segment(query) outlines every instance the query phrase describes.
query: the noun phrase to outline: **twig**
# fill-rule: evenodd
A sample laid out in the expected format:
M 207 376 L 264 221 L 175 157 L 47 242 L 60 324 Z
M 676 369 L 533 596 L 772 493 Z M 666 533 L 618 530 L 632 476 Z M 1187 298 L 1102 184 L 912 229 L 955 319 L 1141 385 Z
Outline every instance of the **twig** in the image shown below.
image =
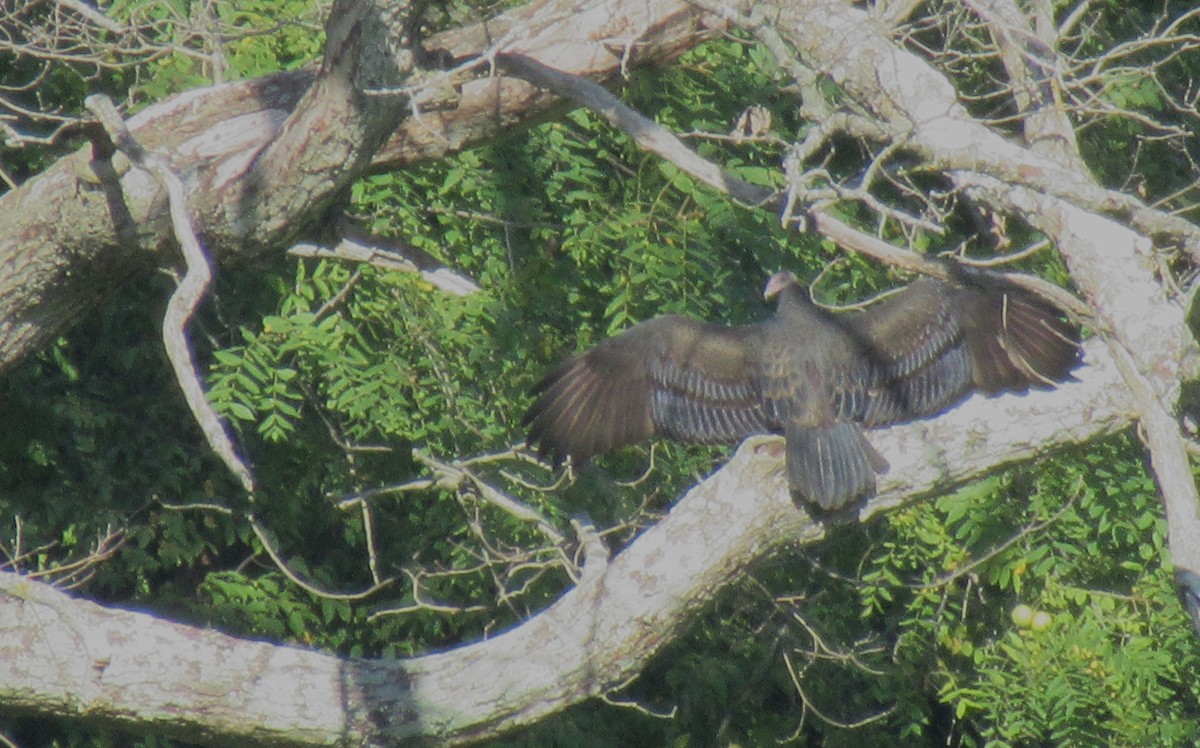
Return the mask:
M 1024 249 L 1012 253 L 984 259 L 980 259 L 960 256 L 956 258 L 960 263 L 977 267 L 993 267 L 1016 262 L 1046 250 L 1053 246 L 1048 239 L 1041 239 L 1033 243 Z
M 784 660 L 788 673 L 806 711 L 811 710 L 813 714 L 829 725 L 844 729 L 855 729 L 883 719 L 892 714 L 896 709 L 895 705 L 869 716 L 854 722 L 841 722 L 826 715 L 818 709 L 804 690 L 797 672 L 789 656 L 785 652 Z
M 314 319 L 320 320 L 342 304 L 350 294 L 354 288 L 362 278 L 362 273 L 361 268 L 356 268 L 349 278 L 343 285 L 341 289 L 329 299 L 324 302 L 313 314 Z
M 1024 528 L 1015 534 L 964 565 L 960 566 L 950 573 L 942 575 L 929 582 L 913 585 L 905 585 L 918 590 L 926 590 L 945 585 L 970 573 L 975 569 L 1003 552 L 1021 540 L 1042 531 L 1055 523 L 1074 507 L 1075 502 L 1079 496 L 1079 492 L 1075 492 L 1066 502 L 1063 506 L 1047 519 Z
M 27 572 L 25 575 L 33 579 L 49 579 L 57 587 L 65 589 L 75 589 L 87 582 L 94 574 L 96 565 L 110 558 L 125 542 L 127 538 L 125 526 L 115 527 L 109 524 L 104 534 L 98 537 L 92 549 L 83 557 L 67 563 L 59 564 L 40 570 Z M 24 554 L 29 557 L 58 544 L 49 543 L 39 549 Z
M 167 354 L 188 405 L 212 448 L 239 480 L 247 493 L 252 495 L 255 490 L 254 479 L 248 467 L 238 455 L 226 426 L 206 399 L 187 334 L 188 324 L 205 295 L 212 278 L 212 271 L 188 211 L 186 194 L 182 181 L 163 159 L 144 150 L 132 136 L 112 101 L 104 94 L 88 96 L 84 105 L 101 123 L 113 144 L 136 166 L 148 172 L 160 182 L 167 192 L 173 229 L 185 261 L 186 270 L 183 278 L 169 300 L 163 321 L 162 332 Z
M 564 536 L 556 530 L 546 517 L 527 505 L 500 491 L 484 481 L 468 468 L 469 461 L 446 463 L 422 451 L 414 449 L 412 454 L 415 459 L 428 467 L 438 476 L 437 481 L 438 485 L 458 487 L 467 481 L 475 488 L 481 498 L 518 519 L 536 524 L 543 534 L 556 545 L 565 542 Z
M 165 509 L 172 511 L 211 511 L 228 516 L 232 516 L 234 512 L 231 508 L 218 504 L 202 502 L 193 502 L 181 504 L 173 504 L 160 500 L 157 500 L 158 505 Z
M 347 601 L 355 601 L 369 597 L 393 582 L 395 578 L 388 578 L 375 583 L 363 591 L 352 593 L 334 593 L 319 588 L 302 578 L 290 568 L 274 548 L 265 528 L 258 521 L 254 515 L 247 515 L 247 520 L 264 549 L 275 565 L 284 576 L 295 584 L 316 597 L 327 599 Z
M 366 545 L 368 566 L 372 580 L 377 585 L 382 584 L 382 578 L 379 571 L 378 554 L 376 543 L 372 507 L 368 502 L 362 502 L 361 507 L 364 534 Z
M 653 472 L 656 465 L 656 453 L 657 443 L 651 443 L 649 450 L 649 461 L 645 470 L 637 477 L 629 481 L 616 480 L 616 484 L 622 487 L 629 488 L 635 487 L 646 481 Z
M 883 676 L 885 672 L 877 668 L 873 668 L 861 660 L 858 654 L 852 650 L 847 652 L 833 649 L 798 610 L 789 611 L 791 618 L 803 628 L 812 640 L 814 648 L 806 654 L 811 657 L 843 663 L 849 663 L 866 673 L 875 676 Z M 865 650 L 863 654 L 877 653 L 880 649 Z
M 431 478 L 420 478 L 400 484 L 372 488 L 359 491 L 337 501 L 335 505 L 338 509 L 345 510 L 355 507 L 378 496 L 396 493 L 403 493 L 411 491 L 425 490 L 440 485 L 439 481 Z
M 452 614 L 487 611 L 487 607 L 479 604 L 464 606 L 428 602 L 421 599 L 421 589 L 420 578 L 424 573 L 414 573 L 407 569 L 402 569 L 403 573 L 408 577 L 412 586 L 413 603 L 402 607 L 377 610 L 368 615 L 367 620 L 371 622 L 385 617 L 406 614 L 421 611 L 428 611 Z M 477 573 L 478 568 L 444 573 L 450 575 Z
M 630 686 L 638 677 L 637 673 L 610 689 L 599 693 L 598 698 L 606 704 L 617 707 L 631 709 L 641 714 L 657 719 L 669 720 L 675 718 L 678 712 L 678 706 L 674 704 L 668 712 L 662 712 L 653 710 L 636 701 L 614 698 L 611 694 Z

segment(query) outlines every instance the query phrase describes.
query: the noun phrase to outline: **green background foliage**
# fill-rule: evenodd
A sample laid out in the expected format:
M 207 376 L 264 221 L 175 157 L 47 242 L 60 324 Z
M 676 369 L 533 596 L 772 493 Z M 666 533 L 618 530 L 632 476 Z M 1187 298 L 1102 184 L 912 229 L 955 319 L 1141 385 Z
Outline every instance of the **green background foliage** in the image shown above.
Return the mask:
M 424 459 L 450 460 L 506 451 L 521 440 L 520 418 L 537 378 L 563 357 L 645 318 L 669 312 L 734 323 L 762 317 L 761 283 L 781 266 L 820 280 L 817 296 L 834 303 L 862 299 L 900 279 L 699 187 L 688 176 L 642 152 L 587 112 L 576 111 L 526 133 L 431 164 L 363 179 L 354 189 L 349 212 L 375 232 L 404 240 L 476 280 L 484 291 L 462 299 L 439 292 L 415 275 L 290 256 L 221 280 L 192 335 L 206 362 L 211 399 L 233 427 L 262 487 L 252 507 L 204 445 L 168 371 L 156 330 L 170 285 L 162 280 L 128 291 L 0 381 L 0 398 L 11 426 L 0 432 L 0 542 L 20 570 L 39 573 L 69 564 L 115 528 L 124 534 L 109 559 L 73 578 L 89 596 L 228 631 L 358 656 L 400 657 L 470 642 L 536 614 L 571 584 L 563 565 L 533 528 L 454 488 L 401 489 L 430 475 Z M 1073 449 L 836 534 L 820 546 L 764 562 L 715 601 L 611 703 L 586 703 L 500 744 L 727 746 L 776 743 L 839 746 L 1195 745 L 1200 727 L 1195 671 L 1200 649 L 1174 596 L 1159 501 L 1132 434 Z M 742 143 L 696 135 L 692 146 L 748 181 L 777 185 L 786 143 L 805 135 L 768 55 L 756 46 L 725 38 L 690 52 L 668 69 L 635 73 L 623 86 L 621 97 L 678 133 L 726 133 L 751 103 L 771 109 L 775 141 Z M 661 444 L 647 476 L 648 449 L 632 449 L 603 459 L 557 490 L 534 490 L 554 478 L 525 461 L 481 462 L 478 472 L 542 513 L 567 535 L 571 517 L 590 517 L 616 551 L 721 459 L 727 450 Z M 320 37 L 296 24 L 270 33 L 247 35 L 227 50 L 230 76 L 251 76 L 312 60 Z M 1180 177 L 1121 150 L 1135 122 L 1113 119 L 1087 132 L 1087 155 L 1107 175 L 1139 175 L 1166 195 Z M 205 81 L 207 72 L 183 54 L 159 59 L 123 81 L 131 101 L 154 101 Z M 23 745 L 119 745 L 127 739 L 74 724 L 6 717 L 0 729 Z M 239 3 L 221 19 L 245 29 L 313 10 L 308 4 Z M 352 592 L 395 579 L 362 600 L 314 596 L 280 571 L 245 518 L 252 513 L 295 577 L 322 590 Z M 1109 92 L 1127 105 L 1158 106 L 1152 89 L 1133 79 Z M 861 171 L 868 155 L 848 147 L 828 159 L 837 176 Z M 1018 604 L 1049 615 L 1049 625 L 1021 625 L 1012 619 Z M 1053 260 L 1036 259 L 1026 268 L 1063 278 Z M 932 251 L 973 239 L 967 233 L 940 239 Z M 381 488 L 365 505 L 339 503 Z M 1112 33 L 1130 34 L 1118 13 Z M 113 11 L 145 12 L 132 2 Z

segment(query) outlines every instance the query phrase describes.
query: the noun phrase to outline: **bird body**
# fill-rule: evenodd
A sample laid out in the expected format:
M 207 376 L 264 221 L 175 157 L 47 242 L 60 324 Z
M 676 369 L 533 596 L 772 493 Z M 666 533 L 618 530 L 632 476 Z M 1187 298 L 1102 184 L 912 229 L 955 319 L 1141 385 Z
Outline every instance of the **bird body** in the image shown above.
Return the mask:
M 645 321 L 571 359 L 547 375 L 535 389 L 537 397 L 525 417 L 530 443 L 559 465 L 569 455 L 577 465 L 604 451 L 653 437 L 703 443 L 732 443 L 754 434 L 773 433 L 785 436 L 787 476 L 793 493 L 827 510 L 837 509 L 874 492 L 876 473 L 887 470 L 887 461 L 868 443 L 863 430 L 934 415 L 958 403 L 974 390 L 990 393 L 1045 387 L 1066 379 L 1079 360 L 1079 331 L 1058 309 L 1011 284 L 989 278 L 963 283 L 922 279 L 860 312 L 834 314 L 815 305 L 790 272 L 780 272 L 770 278 L 763 296 L 779 298 L 775 314 L 762 322 L 730 327 L 673 315 Z

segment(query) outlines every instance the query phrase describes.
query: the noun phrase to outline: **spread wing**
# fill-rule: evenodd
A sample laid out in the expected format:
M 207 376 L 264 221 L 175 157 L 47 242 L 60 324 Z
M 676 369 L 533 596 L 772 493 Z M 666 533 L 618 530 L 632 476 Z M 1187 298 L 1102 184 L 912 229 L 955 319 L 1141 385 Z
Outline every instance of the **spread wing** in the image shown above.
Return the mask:
M 762 334 L 760 325 L 727 327 L 676 316 L 666 316 L 643 322 L 571 359 L 545 377 L 535 389 L 536 399 L 522 421 L 529 429 L 528 442 L 557 464 L 570 455 L 578 464 L 596 454 L 657 435 L 687 442 L 726 443 L 768 430 L 762 401 L 759 363 Z
M 966 285 L 924 278 L 861 313 L 845 316 L 846 329 L 858 340 L 870 360 L 870 370 L 857 373 L 839 395 L 843 414 L 869 427 L 935 414 L 953 405 L 974 390 L 991 393 L 1049 386 L 1068 378 L 1080 359 L 1079 327 L 1066 319 L 1056 307 L 1013 285 L 995 281 Z
M 766 293 L 780 297 L 775 317 L 753 326 L 725 327 L 671 315 L 642 323 L 566 362 L 543 379 L 523 423 L 529 428 L 528 442 L 557 464 L 569 456 L 578 463 L 607 450 L 657 436 L 692 442 L 734 442 L 754 433 L 785 433 L 789 482 L 794 492 L 824 508 L 835 509 L 874 491 L 876 473 L 887 469 L 887 461 L 866 442 L 862 429 L 926 417 L 951 407 L 971 392 L 1022 391 L 1066 380 L 1080 359 L 1079 326 L 1065 319 L 1056 307 L 1009 283 L 988 279 L 955 283 L 924 279 L 857 314 L 831 315 L 811 305 L 789 272 L 771 277 Z

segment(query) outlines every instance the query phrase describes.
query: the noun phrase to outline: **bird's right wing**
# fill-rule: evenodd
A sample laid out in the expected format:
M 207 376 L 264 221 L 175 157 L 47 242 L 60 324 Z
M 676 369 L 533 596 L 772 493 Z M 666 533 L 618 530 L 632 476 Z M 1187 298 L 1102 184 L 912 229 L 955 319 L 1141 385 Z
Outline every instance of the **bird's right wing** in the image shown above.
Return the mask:
M 1071 378 L 1071 371 L 1081 363 L 1080 327 L 1054 305 L 1015 285 L 997 283 L 980 291 L 964 286 L 957 290 L 964 313 L 961 318 L 973 364 L 973 379 L 976 389 L 986 393 L 1005 391 L 1024 391 L 1030 387 L 1046 388 Z
M 666 316 L 643 322 L 573 358 L 546 376 L 535 389 L 536 399 L 522 421 L 529 429 L 528 441 L 557 464 L 569 455 L 578 463 L 607 450 L 657 436 L 690 442 L 727 443 L 767 430 L 759 376 L 760 325 L 727 327 L 678 316 Z

